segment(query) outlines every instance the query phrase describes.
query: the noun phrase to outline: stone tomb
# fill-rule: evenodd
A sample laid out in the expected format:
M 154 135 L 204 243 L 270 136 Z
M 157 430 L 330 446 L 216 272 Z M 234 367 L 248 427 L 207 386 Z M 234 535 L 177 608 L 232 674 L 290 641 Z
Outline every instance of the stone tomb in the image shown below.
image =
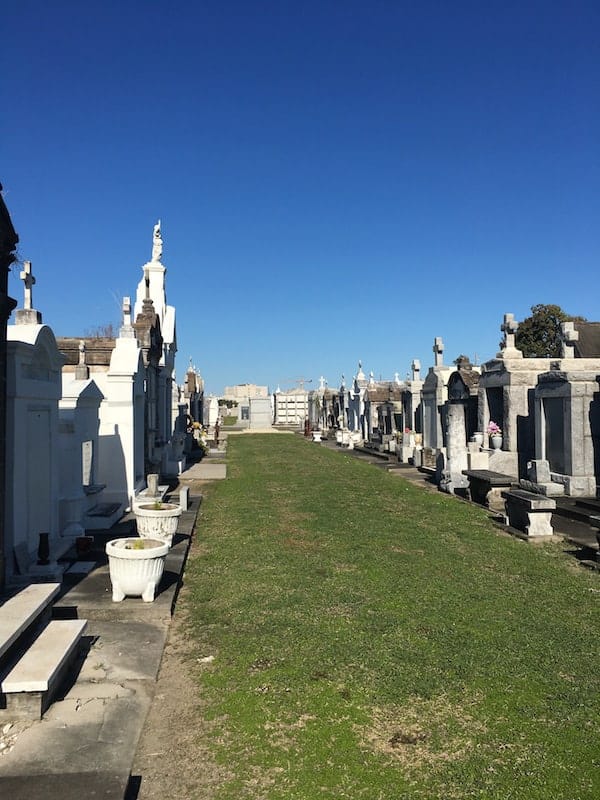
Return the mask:
M 567 495 L 595 497 L 600 479 L 600 394 L 598 390 L 598 381 L 600 374 L 600 356 L 595 358 L 566 357 L 552 363 L 551 369 L 539 375 L 535 393 L 535 412 L 536 458 L 547 461 L 551 483 L 562 485 Z M 572 330 L 563 326 L 563 336 L 568 337 Z M 567 343 L 562 351 L 570 354 Z
M 525 477 L 528 463 L 535 457 L 533 411 L 535 387 L 540 374 L 548 369 L 550 360 L 542 358 L 523 358 L 523 354 L 515 346 L 515 337 L 518 326 L 512 314 L 505 314 L 501 329 L 504 334 L 501 350 L 495 358 L 482 365 L 478 393 L 478 430 L 484 432 L 484 447 L 488 446 L 487 429 L 490 422 L 494 422 L 502 429 L 502 448 L 490 454 L 489 469 L 516 477 Z
M 26 321 L 7 327 L 7 436 L 6 449 L 9 478 L 7 483 L 5 548 L 7 579 L 19 574 L 23 575 L 46 574 L 50 577 L 58 575 L 56 560 L 72 544 L 72 539 L 61 540 L 59 518 L 60 474 L 59 426 L 58 405 L 61 394 L 61 370 L 63 359 L 51 328 L 42 324 L 30 324 Z M 38 551 L 42 542 L 41 534 L 45 535 L 40 554 L 42 563 L 38 565 Z

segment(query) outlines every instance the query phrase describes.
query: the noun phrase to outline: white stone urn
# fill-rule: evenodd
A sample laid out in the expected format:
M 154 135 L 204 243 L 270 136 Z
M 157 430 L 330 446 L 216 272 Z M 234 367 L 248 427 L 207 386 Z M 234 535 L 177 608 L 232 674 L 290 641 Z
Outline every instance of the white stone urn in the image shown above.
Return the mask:
M 480 446 L 483 444 L 483 439 L 484 437 L 483 432 L 479 431 L 475 431 L 477 432 L 474 432 L 470 440 Z
M 110 540 L 106 545 L 106 551 L 109 563 L 109 570 L 112 587 L 112 598 L 114 602 L 120 602 L 127 596 L 141 596 L 144 602 L 150 602 L 154 600 L 156 588 L 160 582 L 164 569 L 165 558 L 169 549 L 168 543 L 159 540 L 130 537 L 130 538 Z
M 498 450 L 502 448 L 503 438 L 501 434 L 495 434 L 490 436 L 491 449 Z
M 313 442 L 321 442 L 322 440 L 321 431 L 319 430 L 313 430 L 312 432 Z
M 177 530 L 179 518 L 183 509 L 177 504 L 159 501 L 152 503 L 143 503 L 134 505 L 133 511 L 135 516 L 138 535 L 143 538 L 157 539 L 165 542 L 171 547 L 174 534 Z

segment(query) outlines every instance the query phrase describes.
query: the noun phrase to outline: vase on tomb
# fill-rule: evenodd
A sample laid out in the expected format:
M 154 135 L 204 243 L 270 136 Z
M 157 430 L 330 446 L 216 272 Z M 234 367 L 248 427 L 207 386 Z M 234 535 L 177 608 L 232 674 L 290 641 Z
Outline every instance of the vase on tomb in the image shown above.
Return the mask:
M 475 443 L 480 446 L 483 444 L 483 432 L 479 431 L 475 432 L 471 438 L 471 441 Z
M 503 438 L 501 434 L 495 434 L 490 436 L 490 441 L 492 449 L 497 450 L 502 449 Z

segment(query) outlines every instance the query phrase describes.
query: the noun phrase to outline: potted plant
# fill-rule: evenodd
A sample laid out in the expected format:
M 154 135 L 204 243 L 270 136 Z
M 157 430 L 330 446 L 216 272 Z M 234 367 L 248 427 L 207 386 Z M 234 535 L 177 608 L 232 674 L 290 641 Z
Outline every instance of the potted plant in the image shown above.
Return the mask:
M 487 433 L 490 438 L 490 442 L 493 449 L 501 449 L 503 440 L 501 428 L 494 421 L 490 421 L 487 428 Z
M 183 509 L 178 505 L 173 503 L 156 500 L 157 501 L 136 504 L 133 509 L 136 520 L 137 532 L 140 537 L 156 539 L 166 542 L 170 548 L 172 544 L 173 537 L 177 530 L 178 521 Z
M 156 588 L 160 582 L 164 569 L 164 562 L 170 546 L 162 540 L 132 538 L 117 539 L 107 542 L 106 548 L 109 564 L 109 572 L 112 585 L 112 600 L 119 603 L 127 596 L 141 596 L 144 602 L 153 602 Z

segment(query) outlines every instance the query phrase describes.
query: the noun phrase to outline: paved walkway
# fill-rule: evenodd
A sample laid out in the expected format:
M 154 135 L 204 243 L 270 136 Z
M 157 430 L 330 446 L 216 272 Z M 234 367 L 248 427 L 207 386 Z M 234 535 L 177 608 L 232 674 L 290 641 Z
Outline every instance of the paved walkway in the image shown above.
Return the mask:
M 113 603 L 105 547 L 106 540 L 134 533 L 134 519 L 128 516 L 109 531 L 95 533 L 94 548 L 85 558 L 94 565 L 88 574 L 66 573 L 60 598 L 55 605 L 54 617 L 88 619 L 88 625 L 75 680 L 49 709 L 41 722 L 15 722 L 7 731 L 3 722 L 0 727 L 0 776 L 0 797 L 12 800 L 74 800 L 124 800 L 138 740 L 154 694 L 157 676 L 181 579 L 201 501 L 196 480 L 205 477 L 193 476 L 189 510 L 182 513 L 173 546 L 167 557 L 164 574 L 154 603 L 144 603 L 141 599 L 127 598 L 121 603 Z

